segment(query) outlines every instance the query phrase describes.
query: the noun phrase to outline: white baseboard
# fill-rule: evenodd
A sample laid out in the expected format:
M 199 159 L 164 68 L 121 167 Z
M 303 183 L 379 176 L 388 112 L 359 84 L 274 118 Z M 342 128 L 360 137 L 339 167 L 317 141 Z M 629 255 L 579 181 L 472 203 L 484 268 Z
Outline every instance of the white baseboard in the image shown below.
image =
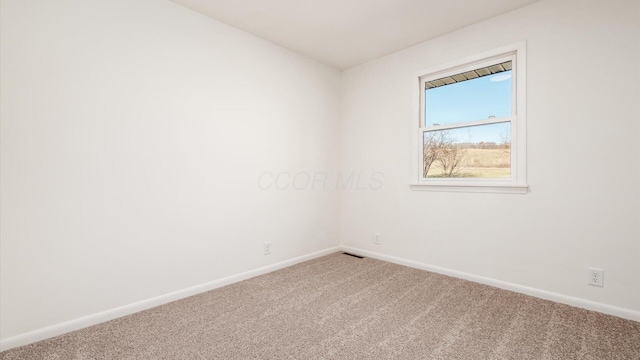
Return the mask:
M 640 322 L 640 312 L 629 309 L 614 306 L 574 297 L 534 288 L 485 277 L 419 262 L 346 246 L 341 246 L 340 249 L 347 252 L 397 264 L 419 269 L 463 279 L 523 294 L 568 305 L 598 312 L 615 316 L 626 319 Z
M 271 272 L 338 251 L 341 247 L 333 247 L 263 267 L 191 287 L 156 297 L 97 313 L 36 330 L 15 336 L 0 340 L 0 352 L 13 348 L 26 345 L 108 321 L 194 295 Z
M 337 246 L 260 268 L 156 297 L 58 324 L 8 338 L 0 341 L 0 352 L 57 336 L 161 305 L 264 274 L 338 251 L 345 251 L 401 265 L 451 276 L 508 290 L 544 299 L 640 322 L 640 312 L 574 297 L 471 274 L 374 252 L 346 246 Z

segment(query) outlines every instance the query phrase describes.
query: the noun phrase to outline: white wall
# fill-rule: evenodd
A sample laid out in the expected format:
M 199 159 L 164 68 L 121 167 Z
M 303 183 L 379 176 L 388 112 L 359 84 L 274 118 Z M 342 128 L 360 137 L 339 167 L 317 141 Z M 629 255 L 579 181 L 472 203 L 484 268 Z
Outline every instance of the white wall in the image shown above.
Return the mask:
M 2 339 L 257 268 L 337 245 L 337 193 L 325 191 L 288 191 L 260 190 L 256 184 L 262 171 L 337 171 L 340 72 L 164 0 L 38 0 L 1 0 L 1 187 L 0 330 Z M 262 241 L 272 241 L 272 255 L 262 255 Z
M 345 245 L 430 265 L 640 312 L 640 259 L 639 190 L 640 58 L 640 10 L 638 1 L 554 1 L 548 0 L 489 20 L 346 71 L 343 75 L 342 136 L 343 144 L 342 170 L 382 171 L 385 185 L 378 191 L 344 191 L 341 197 L 340 241 Z M 420 70 L 512 43 L 527 40 L 528 171 L 529 195 L 422 192 L 409 190 L 411 145 L 413 133 L 411 77 Z M 605 269 L 605 288 L 598 288 L 586 285 L 587 265 Z M 381 246 L 373 245 L 372 233 L 381 233 Z

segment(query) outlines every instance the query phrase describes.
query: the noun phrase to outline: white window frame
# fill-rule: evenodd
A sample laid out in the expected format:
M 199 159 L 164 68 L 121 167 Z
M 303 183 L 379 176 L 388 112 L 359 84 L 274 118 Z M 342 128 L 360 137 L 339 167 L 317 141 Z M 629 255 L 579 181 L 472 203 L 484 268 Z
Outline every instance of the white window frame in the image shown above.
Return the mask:
M 415 74 L 412 79 L 413 107 L 412 126 L 412 171 L 410 187 L 413 190 L 504 193 L 526 194 L 528 190 L 526 178 L 526 42 L 523 41 L 496 49 L 421 71 Z M 423 141 L 425 132 L 452 129 L 477 125 L 484 125 L 505 122 L 511 122 L 511 177 L 503 179 L 441 178 L 423 178 Z M 425 83 L 430 81 L 499 63 L 512 60 L 512 88 L 514 93 L 511 116 L 427 127 L 425 121 Z

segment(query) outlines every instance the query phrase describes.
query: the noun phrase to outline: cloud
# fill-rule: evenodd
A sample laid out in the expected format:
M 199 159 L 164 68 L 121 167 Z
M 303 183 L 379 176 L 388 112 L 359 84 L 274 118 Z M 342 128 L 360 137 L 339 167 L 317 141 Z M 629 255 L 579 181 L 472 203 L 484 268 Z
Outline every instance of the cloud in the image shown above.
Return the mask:
M 495 75 L 490 78 L 490 81 L 493 82 L 499 82 L 511 79 L 512 78 L 512 74 L 510 73 L 504 73 L 496 75 Z

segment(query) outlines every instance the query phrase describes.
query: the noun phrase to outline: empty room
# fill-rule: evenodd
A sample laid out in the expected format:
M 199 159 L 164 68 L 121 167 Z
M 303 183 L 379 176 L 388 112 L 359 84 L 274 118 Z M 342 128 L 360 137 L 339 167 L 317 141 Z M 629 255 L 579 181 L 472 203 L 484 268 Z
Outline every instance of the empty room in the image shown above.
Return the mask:
M 640 359 L 640 0 L 325 0 L 0 0 L 0 359 Z

